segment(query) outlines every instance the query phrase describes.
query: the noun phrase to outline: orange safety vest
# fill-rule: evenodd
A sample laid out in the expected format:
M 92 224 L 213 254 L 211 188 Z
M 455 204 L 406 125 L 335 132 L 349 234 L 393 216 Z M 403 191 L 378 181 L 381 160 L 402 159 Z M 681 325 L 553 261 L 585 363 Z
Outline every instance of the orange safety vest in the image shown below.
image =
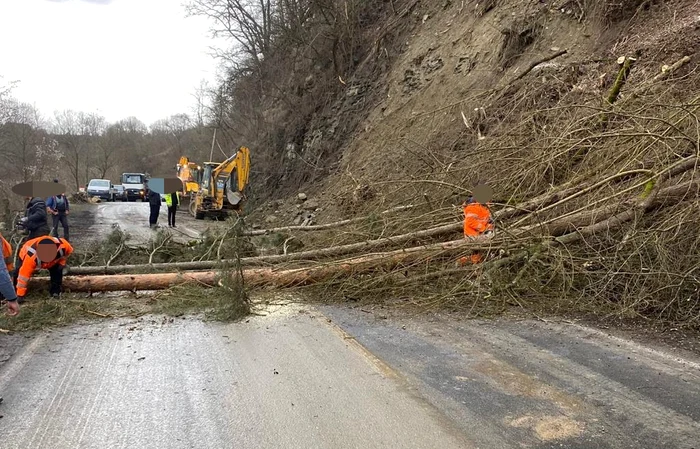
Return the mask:
M 2 239 L 3 255 L 8 271 L 9 272 L 13 271 L 14 269 L 13 253 L 11 245 L 6 239 L 0 235 L 0 239 Z
M 40 236 L 26 242 L 21 249 L 19 255 L 21 262 L 17 280 L 17 286 L 16 290 L 17 296 L 25 296 L 29 280 L 33 274 L 37 269 L 37 246 L 40 241 L 48 238 L 54 241 L 58 246 L 58 253 L 56 258 L 48 262 L 41 262 L 40 269 L 48 269 L 58 264 L 62 266 L 66 266 L 66 258 L 73 252 L 73 248 L 65 239 L 46 236 Z
M 476 202 L 474 202 L 463 206 L 464 218 L 464 233 L 465 237 L 475 237 L 482 234 L 487 231 L 494 229 L 493 223 L 490 222 L 491 214 L 488 208 L 481 204 Z

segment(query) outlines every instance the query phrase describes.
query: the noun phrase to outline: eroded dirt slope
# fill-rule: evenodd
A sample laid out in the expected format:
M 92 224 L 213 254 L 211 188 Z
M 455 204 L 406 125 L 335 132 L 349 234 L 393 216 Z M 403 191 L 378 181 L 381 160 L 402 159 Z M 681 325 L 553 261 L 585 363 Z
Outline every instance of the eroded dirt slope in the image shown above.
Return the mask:
M 497 139 L 508 132 L 509 121 L 517 118 L 516 108 L 533 110 L 602 100 L 610 88 L 619 69 L 616 60 L 621 56 L 635 56 L 638 61 L 627 82 L 632 86 L 660 72 L 663 65 L 671 65 L 686 54 L 692 60 L 681 73 L 692 77 L 700 44 L 700 5 L 692 0 L 606 2 L 532 1 L 482 1 L 406 2 L 407 14 L 377 29 L 376 50 L 366 60 L 386 60 L 384 72 L 364 73 L 361 64 L 355 78 L 347 81 L 346 97 L 336 105 L 336 114 L 309 131 L 315 141 L 332 140 L 352 109 L 359 107 L 367 117 L 346 144 L 336 174 L 303 190 L 320 200 L 321 210 L 316 213 L 315 222 L 325 222 L 359 213 L 364 210 L 411 200 L 421 190 L 430 191 L 436 184 L 405 189 L 407 181 L 429 178 L 451 183 L 457 182 L 465 189 L 478 182 L 488 182 L 498 190 L 499 173 L 506 172 L 517 159 L 495 161 L 491 170 L 480 168 L 479 173 L 469 173 L 470 161 L 483 156 L 469 153 L 481 139 Z M 253 215 L 255 221 L 262 224 L 267 213 L 281 216 L 275 224 L 290 224 L 299 211 L 290 200 L 286 205 L 274 204 Z M 565 118 L 545 117 L 550 129 L 567 126 Z M 538 93 L 520 100 L 515 94 L 524 88 Z M 397 37 L 387 44 L 387 31 Z

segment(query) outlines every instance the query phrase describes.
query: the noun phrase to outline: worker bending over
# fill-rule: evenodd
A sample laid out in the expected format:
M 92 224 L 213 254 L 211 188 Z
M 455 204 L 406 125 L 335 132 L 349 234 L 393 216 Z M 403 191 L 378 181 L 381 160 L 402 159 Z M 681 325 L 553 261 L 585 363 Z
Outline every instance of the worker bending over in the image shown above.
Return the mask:
M 49 293 L 52 297 L 56 298 L 60 297 L 62 288 L 63 270 L 66 265 L 66 259 L 73 252 L 73 248 L 68 241 L 62 238 L 43 236 L 27 241 L 21 249 L 19 255 L 21 263 L 18 271 L 16 291 L 18 298 L 22 301 L 27 292 L 28 283 L 34 272 L 39 268 L 48 270 L 50 274 L 50 282 Z

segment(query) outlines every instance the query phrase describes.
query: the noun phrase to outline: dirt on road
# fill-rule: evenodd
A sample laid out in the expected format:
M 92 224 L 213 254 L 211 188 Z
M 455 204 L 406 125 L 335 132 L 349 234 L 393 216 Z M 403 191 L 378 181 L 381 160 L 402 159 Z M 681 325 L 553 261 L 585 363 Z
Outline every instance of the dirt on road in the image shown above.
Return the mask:
M 464 320 L 444 314 L 427 314 L 387 317 L 383 312 L 325 305 L 321 311 L 371 353 L 399 372 L 433 405 L 450 417 L 480 448 L 613 448 L 698 449 L 700 440 L 700 358 L 697 354 L 676 350 L 664 344 L 640 344 L 639 340 L 623 338 L 615 334 L 572 322 L 545 322 L 528 319 Z

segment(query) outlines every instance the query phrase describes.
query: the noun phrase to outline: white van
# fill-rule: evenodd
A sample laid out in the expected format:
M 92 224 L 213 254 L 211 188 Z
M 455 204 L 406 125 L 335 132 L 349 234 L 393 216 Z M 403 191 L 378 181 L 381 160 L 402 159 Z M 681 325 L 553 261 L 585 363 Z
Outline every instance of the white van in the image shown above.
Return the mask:
M 87 187 L 87 193 L 89 197 L 98 197 L 107 201 L 114 201 L 114 191 L 113 186 L 110 180 L 102 179 L 91 179 Z

